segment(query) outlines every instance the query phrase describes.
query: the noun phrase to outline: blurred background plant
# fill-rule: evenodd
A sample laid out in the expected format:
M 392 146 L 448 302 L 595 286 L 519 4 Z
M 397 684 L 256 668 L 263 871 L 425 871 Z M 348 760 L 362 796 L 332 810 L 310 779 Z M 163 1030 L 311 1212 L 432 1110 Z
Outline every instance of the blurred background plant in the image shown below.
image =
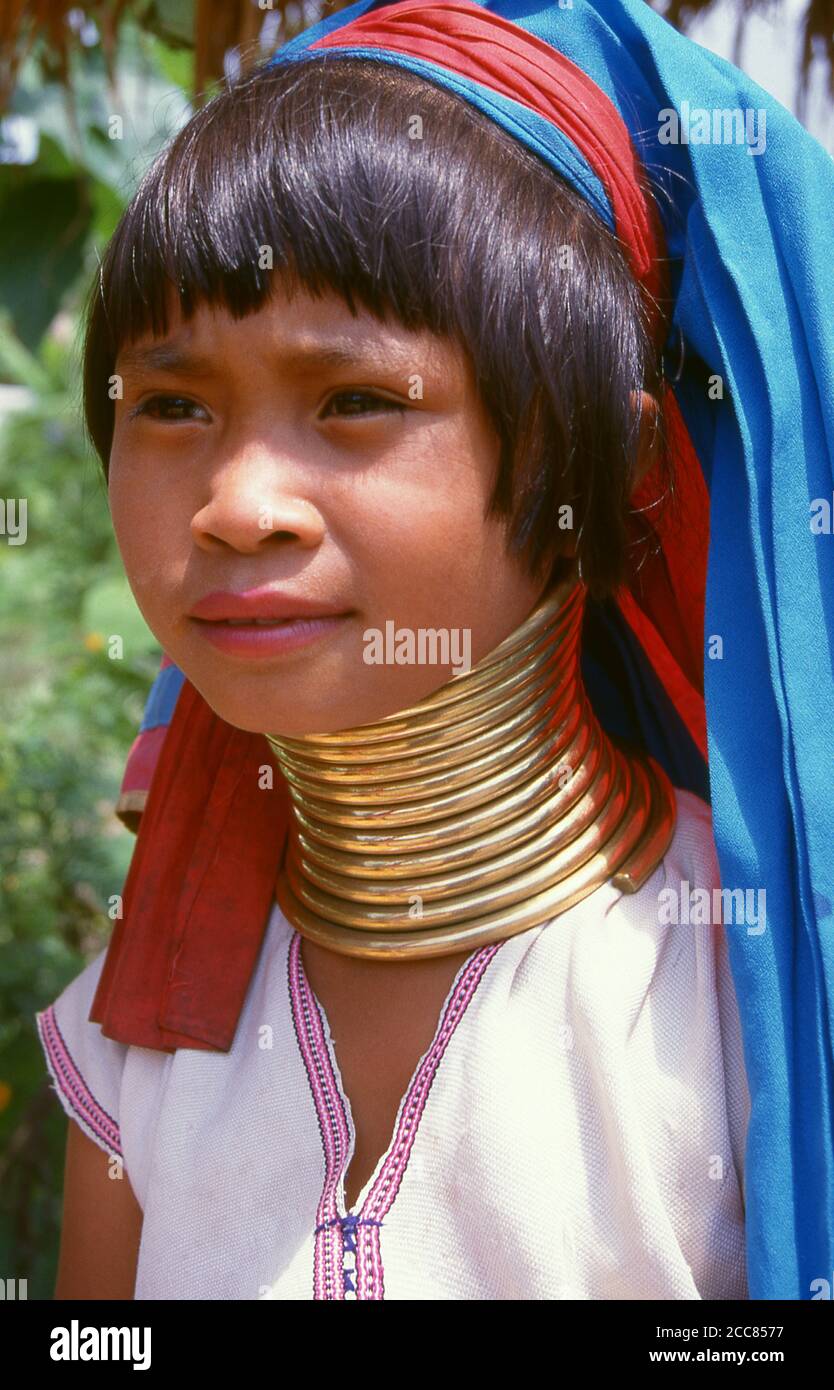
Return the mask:
M 132 599 L 113 538 L 102 471 L 83 434 L 80 410 L 80 328 L 84 299 L 104 246 L 145 168 L 158 150 L 214 89 L 341 4 L 281 3 L 277 0 L 89 0 L 83 7 L 56 0 L 6 0 L 0 7 L 0 523 L 0 958 L 0 1277 L 26 1279 L 28 1297 L 51 1298 L 57 1255 L 66 1117 L 48 1085 L 33 1013 L 46 1006 L 106 943 L 112 928 L 107 901 L 122 888 L 135 840 L 113 813 L 122 773 L 161 654 Z M 795 106 L 800 116 L 814 63 L 830 93 L 834 68 L 834 0 L 803 0 L 797 48 Z M 658 8 L 685 30 L 700 20 L 716 0 L 658 0 Z M 746 22 L 780 0 L 738 0 L 731 57 L 742 64 Z M 123 655 L 111 653 L 113 635 L 123 642 Z
M 309 16 L 298 6 L 271 13 L 249 4 L 207 6 L 179 0 L 151 4 L 97 3 L 81 8 L 48 0 L 32 4 L 5 4 L 0 13 L 0 497 L 3 501 L 0 558 L 0 933 L 0 1275 L 27 1280 L 28 1297 L 51 1298 L 56 1263 L 66 1117 L 49 1088 L 33 1018 L 104 947 L 112 930 L 107 901 L 122 888 L 134 841 L 113 812 L 122 773 L 161 654 L 132 599 L 114 542 L 101 469 L 84 437 L 80 408 L 80 330 L 84 299 L 100 254 L 144 169 L 211 86 L 236 67 L 226 53 L 245 41 L 250 57 L 276 44 Z M 111 655 L 111 637 L 122 639 L 123 656 Z

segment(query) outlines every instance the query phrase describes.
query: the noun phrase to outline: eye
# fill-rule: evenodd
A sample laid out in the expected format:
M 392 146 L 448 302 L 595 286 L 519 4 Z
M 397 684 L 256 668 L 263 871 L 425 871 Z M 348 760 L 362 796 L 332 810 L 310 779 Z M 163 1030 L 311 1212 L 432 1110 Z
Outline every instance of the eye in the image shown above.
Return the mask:
M 130 412 L 131 418 L 143 415 L 165 422 L 176 422 L 187 421 L 196 417 L 188 412 L 202 412 L 202 418 L 207 418 L 204 409 L 191 399 L 175 395 L 155 395 L 142 402 Z
M 344 390 L 333 395 L 328 401 L 320 418 L 326 418 L 330 414 L 345 417 L 366 415 L 381 411 L 404 411 L 408 408 L 403 403 L 397 402 L 372 392 L 357 390 Z M 347 410 L 330 409 L 340 403 L 347 403 Z M 349 408 L 357 405 L 358 409 Z

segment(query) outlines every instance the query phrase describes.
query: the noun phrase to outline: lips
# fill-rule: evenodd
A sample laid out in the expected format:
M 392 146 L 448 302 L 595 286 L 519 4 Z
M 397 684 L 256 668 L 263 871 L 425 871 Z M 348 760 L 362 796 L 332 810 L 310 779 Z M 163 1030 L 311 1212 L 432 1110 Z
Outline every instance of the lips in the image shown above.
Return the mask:
M 257 618 L 252 620 L 244 619 L 231 619 L 213 620 L 220 625 L 229 626 L 274 626 L 285 625 L 293 620 L 291 619 L 279 619 Z
M 322 618 L 342 615 L 347 611 L 343 606 L 323 603 L 289 591 L 265 587 L 239 592 L 215 591 L 203 597 L 192 609 L 189 616 L 205 622 L 228 625 L 276 625 L 298 620 Z
M 244 663 L 281 661 L 326 640 L 340 630 L 352 611 L 348 606 L 324 603 L 283 588 L 262 586 L 244 591 L 215 591 L 204 596 L 194 607 L 189 615 L 198 637 L 229 658 Z
M 277 661 L 324 641 L 338 633 L 350 614 L 338 614 L 299 619 L 217 620 L 193 619 L 199 641 L 204 641 L 230 658 L 248 663 L 255 661 Z

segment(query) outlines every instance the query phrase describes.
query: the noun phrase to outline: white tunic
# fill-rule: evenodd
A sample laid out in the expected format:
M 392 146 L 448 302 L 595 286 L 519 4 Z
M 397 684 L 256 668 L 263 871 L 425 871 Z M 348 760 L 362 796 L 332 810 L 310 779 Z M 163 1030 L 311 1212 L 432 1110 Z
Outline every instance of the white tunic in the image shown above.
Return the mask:
M 615 1300 L 747 1298 L 742 1177 L 749 1104 L 738 1013 L 723 925 L 673 925 L 659 908 L 661 891 L 719 885 L 709 807 L 692 793 L 677 790 L 678 822 L 668 854 L 636 895 L 623 894 L 608 883 L 550 922 L 476 951 L 460 968 L 440 1013 L 436 1031 L 401 1102 L 390 1145 L 350 1213 L 345 1206 L 343 1177 L 353 1153 L 354 1128 L 326 1018 L 305 977 L 298 934 L 275 905 L 230 1052 L 162 1052 L 110 1041 L 87 1018 L 105 955 L 103 951 L 36 1020 L 52 1077 L 64 1108 L 105 1151 L 121 1155 L 144 1218 L 135 1291 L 136 1299 L 250 1299 Z

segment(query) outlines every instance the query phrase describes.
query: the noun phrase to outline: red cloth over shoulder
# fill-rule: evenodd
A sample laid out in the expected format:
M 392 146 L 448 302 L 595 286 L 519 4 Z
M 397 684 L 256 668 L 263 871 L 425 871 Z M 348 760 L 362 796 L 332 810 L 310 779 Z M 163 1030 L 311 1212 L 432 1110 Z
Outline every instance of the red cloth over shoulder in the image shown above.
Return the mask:
M 168 1051 L 181 1047 L 227 1051 L 231 1046 L 268 923 L 289 823 L 289 792 L 264 735 L 239 730 L 217 716 L 192 684 L 185 680 L 155 768 L 123 893 L 123 915 L 115 926 L 89 1017 L 109 1037 L 122 1043 Z M 264 768 L 272 769 L 272 787 L 265 786 Z

